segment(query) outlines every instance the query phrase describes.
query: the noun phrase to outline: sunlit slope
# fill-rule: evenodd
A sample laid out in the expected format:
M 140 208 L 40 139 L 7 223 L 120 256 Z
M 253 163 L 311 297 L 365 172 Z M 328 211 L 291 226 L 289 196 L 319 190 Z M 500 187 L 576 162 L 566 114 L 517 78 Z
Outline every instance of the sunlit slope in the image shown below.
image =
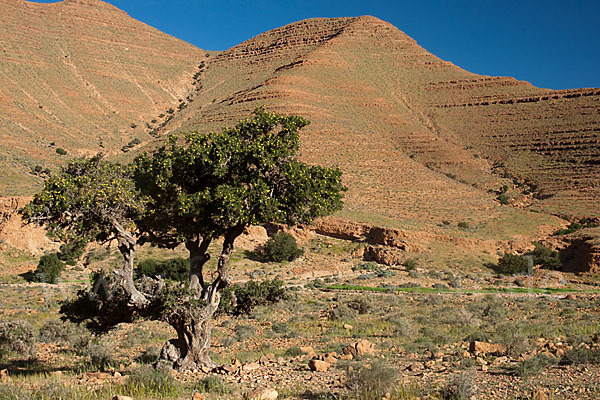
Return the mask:
M 190 83 L 196 67 L 205 57 L 205 52 L 189 44 L 174 38 L 135 20 L 113 6 L 97 0 L 68 0 L 51 4 L 41 4 L 18 0 L 0 0 L 0 42 L 2 46 L 0 53 L 0 168 L 4 171 L 0 182 L 0 195 L 26 194 L 32 192 L 42 179 L 29 173 L 37 165 L 44 167 L 52 166 L 69 156 L 95 153 L 101 151 L 111 154 L 118 152 L 122 146 L 137 138 L 142 143 L 150 139 L 146 125 L 159 113 L 178 104 L 178 99 L 185 99 L 191 89 Z M 69 153 L 62 157 L 56 153 L 56 148 L 63 148 Z

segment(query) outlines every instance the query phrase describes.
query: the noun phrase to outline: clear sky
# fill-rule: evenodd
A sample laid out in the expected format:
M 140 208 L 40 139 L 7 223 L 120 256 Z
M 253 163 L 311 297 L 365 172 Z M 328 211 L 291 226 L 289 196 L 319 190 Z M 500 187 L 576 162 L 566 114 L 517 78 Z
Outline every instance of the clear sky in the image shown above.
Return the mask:
M 511 76 L 528 81 L 539 87 L 558 89 L 585 87 L 600 87 L 600 0 L 415 0 L 411 1 L 349 0 L 218 0 L 107 0 L 133 17 L 174 36 L 207 50 L 224 50 L 265 31 L 307 18 L 372 15 L 391 23 L 415 39 L 423 47 L 439 57 L 474 73 L 499 76 Z M 56 2 L 47 0 L 37 2 Z

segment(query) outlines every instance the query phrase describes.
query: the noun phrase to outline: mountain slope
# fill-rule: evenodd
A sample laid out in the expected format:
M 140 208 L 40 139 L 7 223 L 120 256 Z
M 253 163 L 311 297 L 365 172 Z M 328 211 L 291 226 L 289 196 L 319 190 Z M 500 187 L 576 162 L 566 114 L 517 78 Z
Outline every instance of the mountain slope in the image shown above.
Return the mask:
M 0 167 L 7 173 L 0 182 L 0 195 L 31 193 L 42 179 L 31 174 L 32 168 L 38 165 L 44 168 L 60 162 L 61 158 L 56 152 L 56 148 L 64 148 L 70 156 L 96 153 L 100 150 L 112 154 L 134 139 L 144 142 L 151 139 L 144 125 L 160 112 L 174 106 L 189 94 L 190 84 L 195 67 L 206 57 L 204 51 L 135 20 L 119 9 L 98 0 L 70 0 L 49 4 L 32 3 L 22 0 L 0 0 L 0 35 L 2 42 L 0 53 Z
M 376 18 L 366 16 L 357 18 L 317 19 L 298 22 L 260 35 L 209 60 L 199 79 L 197 100 L 165 126 L 167 132 L 216 129 L 246 116 L 259 104 L 277 111 L 302 114 L 313 122 L 303 135 L 303 156 L 307 161 L 341 165 L 350 189 L 345 213 L 353 216 L 367 214 L 406 222 L 436 224 L 444 220 L 456 221 L 467 214 L 473 223 L 482 223 L 514 213 L 514 208 L 500 205 L 496 198 L 501 187 L 506 185 L 514 203 L 543 208 L 545 204 L 531 198 L 527 184 L 537 189 L 548 204 L 555 201 L 555 213 L 595 216 L 599 214 L 597 184 L 599 152 L 598 139 L 598 90 L 555 92 L 509 78 L 486 77 L 470 73 L 432 55 L 395 27 Z M 563 125 L 570 125 L 569 134 L 575 142 L 549 154 L 537 144 L 543 137 L 549 137 Z M 478 99 L 498 99 L 502 104 L 466 106 Z M 518 99 L 552 98 L 551 103 Z M 542 114 L 545 120 L 543 124 L 536 122 Z M 578 158 L 583 162 L 570 169 Z

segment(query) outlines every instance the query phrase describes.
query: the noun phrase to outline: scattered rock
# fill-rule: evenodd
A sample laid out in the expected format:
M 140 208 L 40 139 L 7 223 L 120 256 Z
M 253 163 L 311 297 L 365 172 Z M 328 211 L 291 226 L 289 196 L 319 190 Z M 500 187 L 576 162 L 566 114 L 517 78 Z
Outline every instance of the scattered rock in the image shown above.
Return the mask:
M 278 392 L 272 388 L 264 387 L 260 387 L 247 392 L 244 395 L 244 399 L 249 400 L 276 400 L 278 396 Z
M 508 357 L 504 356 L 502 356 L 493 360 L 491 364 L 493 366 L 498 366 L 506 363 L 507 361 L 508 363 Z
M 362 339 L 353 344 L 347 346 L 343 348 L 342 353 L 345 354 L 349 354 L 354 357 L 358 357 L 366 355 L 373 355 L 375 352 L 375 348 L 373 344 L 367 340 Z
M 323 361 L 324 361 L 328 363 L 333 365 L 333 364 L 337 363 L 337 358 L 331 354 L 328 354 L 323 357 Z
M 7 369 L 3 369 L 1 370 L 0 371 L 0 380 L 4 380 L 8 379 L 8 371 Z
M 352 360 L 353 358 L 352 354 L 342 354 L 340 357 L 340 359 L 347 360 Z
M 343 327 L 344 329 L 349 330 L 353 330 L 353 326 L 349 324 L 345 323 L 344 322 Z
M 312 356 L 316 356 L 316 353 L 313 347 L 311 346 L 304 346 L 306 347 L 301 347 L 299 348 L 301 353 L 305 355 Z
M 205 396 L 202 393 L 196 392 L 195 391 L 191 399 L 192 400 L 205 400 Z
M 132 400 L 134 399 L 128 396 L 118 395 L 116 395 L 112 397 L 112 400 Z
M 328 370 L 331 366 L 331 364 L 325 361 L 316 359 L 313 359 L 309 361 L 309 367 L 312 371 L 317 372 L 324 372 Z
M 503 345 L 484 342 L 474 341 L 470 343 L 469 351 L 474 354 L 501 354 L 505 352 L 505 349 Z
M 245 364 L 241 367 L 244 372 L 248 372 L 253 371 L 260 368 L 260 364 L 257 362 L 253 362 Z

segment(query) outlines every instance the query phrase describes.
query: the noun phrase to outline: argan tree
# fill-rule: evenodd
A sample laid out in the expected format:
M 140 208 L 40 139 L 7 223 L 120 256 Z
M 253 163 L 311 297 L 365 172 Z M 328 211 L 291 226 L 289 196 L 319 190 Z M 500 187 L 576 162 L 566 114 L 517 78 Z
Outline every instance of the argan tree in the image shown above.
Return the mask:
M 123 266 L 115 271 L 115 283 L 125 288 L 130 295 L 128 301 L 130 308 L 135 309 L 148 305 L 148 300 L 135 287 L 132 275 L 137 242 L 135 221 L 145 212 L 145 206 L 131 178 L 130 168 L 103 160 L 101 154 L 90 158 L 73 159 L 55 175 L 48 178 L 43 188 L 21 212 L 26 222 L 46 226 L 50 236 L 68 243 L 82 244 L 89 241 L 108 242 L 115 239 L 123 258 Z
M 173 367 L 180 370 L 214 365 L 209 356 L 211 321 L 220 301 L 220 291 L 231 284 L 230 261 L 235 241 L 248 226 L 269 223 L 297 224 L 311 222 L 315 217 L 328 215 L 342 208 L 343 187 L 340 169 L 306 165 L 296 159 L 299 148 L 299 130 L 309 123 L 300 116 L 283 116 L 257 109 L 252 117 L 220 132 L 205 134 L 194 133 L 187 135 L 183 143 L 174 137 L 152 154 L 144 154 L 136 159 L 135 179 L 144 196 L 148 198 L 148 211 L 138 226 L 156 244 L 172 247 L 183 241 L 190 254 L 190 268 L 189 283 L 175 302 L 186 307 L 176 306 L 173 312 L 166 312 L 165 320 L 175 328 L 178 338 L 167 342 L 160 357 L 173 363 Z M 203 267 L 210 258 L 208 251 L 211 242 L 220 237 L 224 239 L 217 263 L 217 269 L 213 279 L 208 279 Z
M 46 225 L 51 232 L 60 237 L 76 236 L 98 241 L 117 239 L 124 260 L 122 266 L 109 276 L 95 275 L 91 289 L 79 291 L 78 296 L 60 306 L 63 318 L 86 325 L 93 333 L 107 332 L 118 324 L 143 319 L 163 320 L 177 331 L 177 338 L 167 342 L 161 352 L 161 360 L 179 371 L 214 365 L 209 356 L 211 321 L 220 301 L 220 292 L 231 283 L 230 261 L 235 241 L 248 226 L 269 223 L 297 224 L 310 222 L 316 217 L 330 214 L 342 208 L 343 187 L 340 169 L 306 165 L 295 158 L 299 148 L 298 131 L 309 123 L 299 116 L 282 116 L 257 109 L 252 117 L 220 132 L 205 134 L 193 133 L 180 140 L 174 137 L 154 152 L 140 155 L 131 166 L 125 167 L 103 161 L 98 157 L 73 161 L 58 174 L 47 181 L 44 188 L 22 212 L 27 221 Z M 133 260 L 136 244 L 148 242 L 171 249 L 184 243 L 190 254 L 189 280 L 183 284 L 145 277 L 133 280 Z M 209 258 L 209 244 L 222 237 L 223 243 L 217 262 L 217 270 L 208 275 L 203 269 Z

